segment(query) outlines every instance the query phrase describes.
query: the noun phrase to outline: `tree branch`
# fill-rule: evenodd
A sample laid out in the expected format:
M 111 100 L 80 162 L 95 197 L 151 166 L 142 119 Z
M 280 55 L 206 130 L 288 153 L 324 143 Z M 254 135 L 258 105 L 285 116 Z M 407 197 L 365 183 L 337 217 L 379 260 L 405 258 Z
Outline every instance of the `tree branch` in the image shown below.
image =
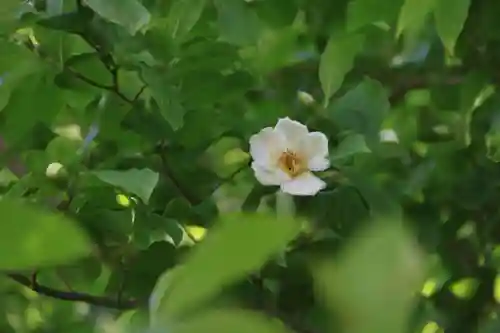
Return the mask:
M 122 300 L 109 297 L 99 296 L 95 296 L 88 294 L 77 292 L 72 292 L 62 291 L 38 284 L 38 283 L 23 275 L 14 273 L 10 273 L 6 275 L 12 280 L 32 290 L 41 295 L 53 298 L 55 299 L 67 301 L 82 302 L 93 305 L 122 310 L 134 309 L 140 306 L 140 304 L 137 300 L 131 299 L 126 299 Z

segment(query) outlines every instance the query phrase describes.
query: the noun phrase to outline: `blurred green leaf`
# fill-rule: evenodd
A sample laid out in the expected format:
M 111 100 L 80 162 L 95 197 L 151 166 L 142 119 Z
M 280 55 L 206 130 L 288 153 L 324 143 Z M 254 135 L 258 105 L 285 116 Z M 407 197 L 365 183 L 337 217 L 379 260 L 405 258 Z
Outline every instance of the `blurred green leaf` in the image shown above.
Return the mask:
M 88 240 L 74 222 L 59 214 L 52 213 L 22 202 L 4 198 L 0 200 L 0 214 L 2 218 L 0 225 L 0 269 L 5 270 L 22 270 L 67 263 L 90 254 L 92 247 Z
M 112 22 L 120 25 L 126 28 L 132 35 L 144 27 L 149 23 L 151 16 L 147 9 L 137 0 L 83 0 L 87 5 L 102 17 Z
M 338 311 L 343 327 L 346 331 L 359 333 L 378 332 L 397 333 L 405 331 L 415 302 L 414 294 L 418 289 L 423 281 L 423 257 L 412 236 L 396 221 L 375 223 L 361 233 L 348 246 L 337 261 L 327 260 L 312 270 L 316 279 L 317 295 L 324 300 L 331 310 Z
M 468 13 L 471 0 L 436 0 L 434 11 L 435 22 L 437 31 L 444 45 L 450 54 L 454 54 L 455 44 L 464 26 Z
M 344 35 L 334 34 L 330 38 L 320 60 L 319 71 L 319 78 L 324 95 L 325 105 L 327 105 L 328 101 L 341 86 L 345 75 L 352 69 L 356 55 L 361 51 L 364 41 L 363 36 L 356 34 L 348 34 Z
M 177 317 L 199 305 L 213 297 L 229 284 L 260 268 L 270 257 L 284 251 L 288 243 L 298 235 L 301 227 L 299 222 L 289 218 L 276 219 L 275 217 L 267 215 L 247 215 L 238 214 L 223 216 L 200 244 L 195 248 L 193 253 L 181 267 L 168 279 L 160 280 L 153 297 L 159 300 L 157 308 L 153 309 L 154 316 L 160 323 L 164 319 Z
M 222 333 L 232 333 L 236 332 L 243 333 L 251 333 L 255 332 L 264 333 L 286 333 L 291 332 L 278 320 L 269 318 L 259 313 L 246 310 L 232 309 L 219 309 L 217 310 L 209 310 L 196 315 L 190 318 L 187 321 L 173 327 L 176 332 L 183 333 L 200 333 L 210 331 L 216 331 Z
M 137 195 L 143 202 L 147 204 L 159 180 L 159 174 L 149 169 L 130 169 L 125 171 L 113 170 L 105 170 L 93 171 L 92 174 L 99 178 L 102 181 L 114 186 L 119 187 L 128 192 Z

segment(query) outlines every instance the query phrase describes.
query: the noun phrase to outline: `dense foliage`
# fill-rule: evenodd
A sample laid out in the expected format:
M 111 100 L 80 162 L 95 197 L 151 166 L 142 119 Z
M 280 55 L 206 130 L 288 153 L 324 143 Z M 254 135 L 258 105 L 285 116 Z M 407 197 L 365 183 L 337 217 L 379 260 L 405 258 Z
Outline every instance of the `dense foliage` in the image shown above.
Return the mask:
M 500 279 L 496 277 L 500 264 L 500 166 L 500 103 L 498 63 L 500 59 L 500 3 L 492 0 L 0 0 L 0 147 L 2 154 L 0 217 L 0 332 L 51 332 L 164 332 L 187 333 L 210 332 L 306 333 L 499 332 Z M 330 168 L 318 174 L 328 185 L 314 196 L 288 196 L 258 182 L 252 169 L 249 142 L 254 134 L 288 116 L 329 137 Z

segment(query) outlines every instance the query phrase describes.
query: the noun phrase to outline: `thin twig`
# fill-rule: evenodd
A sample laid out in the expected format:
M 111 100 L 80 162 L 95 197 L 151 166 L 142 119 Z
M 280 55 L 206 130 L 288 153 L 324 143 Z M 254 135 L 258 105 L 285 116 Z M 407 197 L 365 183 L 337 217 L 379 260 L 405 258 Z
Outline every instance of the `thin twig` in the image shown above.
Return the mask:
M 93 86 L 97 88 L 103 89 L 114 93 L 119 97 L 126 102 L 133 105 L 134 101 L 126 96 L 120 91 L 119 91 L 115 85 L 105 85 L 92 80 L 88 78 L 82 74 L 70 68 L 68 68 L 69 72 L 77 78 L 83 81 L 88 84 Z
M 200 200 L 194 196 L 187 190 L 185 189 L 175 176 L 173 171 L 170 166 L 168 161 L 164 149 L 159 153 L 161 160 L 162 164 L 162 168 L 165 175 L 169 178 L 179 194 L 183 196 L 191 205 L 198 205 L 200 202 Z
M 124 310 L 137 308 L 141 304 L 136 300 L 132 299 L 122 300 L 118 300 L 114 298 L 101 296 L 94 296 L 86 293 L 62 291 L 41 285 L 27 277 L 20 274 L 10 273 L 7 276 L 14 281 L 32 290 L 41 295 L 60 300 L 68 301 L 81 302 L 87 303 L 93 305 L 116 309 Z
M 132 100 L 135 103 L 137 101 L 144 91 L 146 89 L 147 85 L 143 85 L 136 94 Z

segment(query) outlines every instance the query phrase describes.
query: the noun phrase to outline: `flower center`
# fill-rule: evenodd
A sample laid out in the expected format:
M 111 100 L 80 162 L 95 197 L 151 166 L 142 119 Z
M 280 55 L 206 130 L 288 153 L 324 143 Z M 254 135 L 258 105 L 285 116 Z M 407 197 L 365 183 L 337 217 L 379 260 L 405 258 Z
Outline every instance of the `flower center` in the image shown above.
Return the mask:
M 288 150 L 281 154 L 278 160 L 278 165 L 280 169 L 287 173 L 290 177 L 294 178 L 298 176 L 307 171 L 307 168 L 302 158 L 297 154 Z

